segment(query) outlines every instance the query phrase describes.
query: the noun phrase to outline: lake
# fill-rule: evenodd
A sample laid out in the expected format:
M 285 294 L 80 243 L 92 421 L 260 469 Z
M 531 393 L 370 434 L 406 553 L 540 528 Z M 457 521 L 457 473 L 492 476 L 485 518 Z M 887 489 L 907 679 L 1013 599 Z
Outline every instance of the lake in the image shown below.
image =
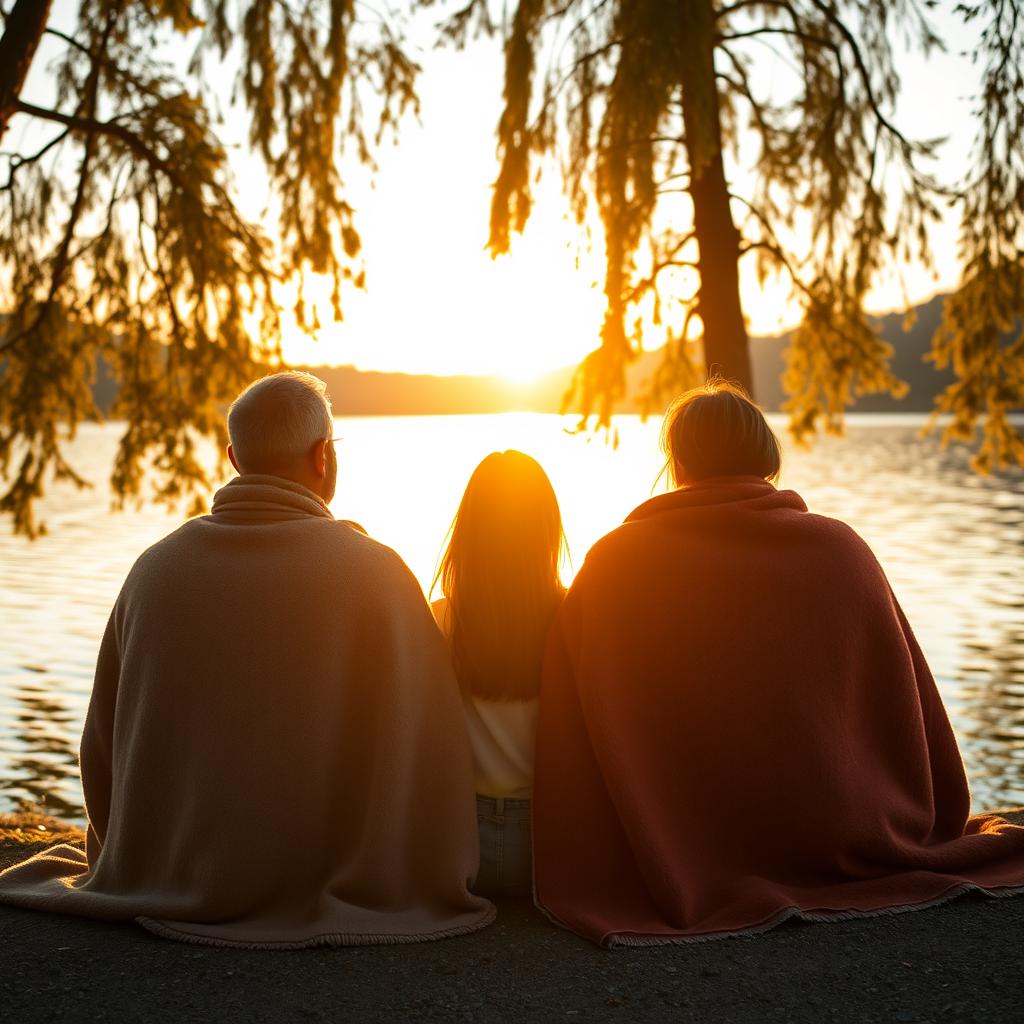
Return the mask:
M 783 419 L 770 416 L 786 447 L 781 485 L 800 491 L 811 510 L 846 520 L 869 542 L 885 569 L 930 662 L 952 718 L 968 771 L 975 810 L 1024 804 L 1024 472 L 1017 470 L 984 478 L 971 473 L 965 448 L 940 449 L 935 439 L 919 437 L 923 416 L 854 416 L 845 439 L 823 438 L 807 451 L 786 442 Z M 182 516 L 151 505 L 113 514 L 105 481 L 118 435 L 117 424 L 84 426 L 70 448 L 72 464 L 98 486 L 85 492 L 53 484 L 39 510 L 52 532 L 34 543 L 13 537 L 6 522 L 0 534 L 0 811 L 36 808 L 80 823 L 83 815 L 76 755 L 99 640 L 122 580 L 139 552 L 179 524 Z M 579 567 L 589 546 L 653 493 L 662 462 L 658 445 L 658 422 L 618 417 L 619 447 L 609 446 L 600 435 L 571 434 L 572 420 L 544 414 L 513 413 L 496 415 L 338 419 L 339 485 L 332 509 L 339 518 L 352 518 L 403 556 L 426 590 L 464 485 L 477 462 L 491 450 L 519 447 L 546 466 L 560 500 L 573 563 Z

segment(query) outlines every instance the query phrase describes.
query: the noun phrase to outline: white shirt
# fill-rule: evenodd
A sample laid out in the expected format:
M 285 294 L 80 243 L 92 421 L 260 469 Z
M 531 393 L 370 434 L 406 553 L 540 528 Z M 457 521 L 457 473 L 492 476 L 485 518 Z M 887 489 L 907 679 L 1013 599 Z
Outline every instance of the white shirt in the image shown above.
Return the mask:
M 524 700 L 497 700 L 481 698 L 463 693 L 463 703 L 474 766 L 476 792 L 481 795 L 511 799 L 531 799 L 536 730 L 539 700 L 535 698 Z M 432 603 L 432 611 L 442 631 L 449 634 L 446 620 L 447 598 L 441 598 Z

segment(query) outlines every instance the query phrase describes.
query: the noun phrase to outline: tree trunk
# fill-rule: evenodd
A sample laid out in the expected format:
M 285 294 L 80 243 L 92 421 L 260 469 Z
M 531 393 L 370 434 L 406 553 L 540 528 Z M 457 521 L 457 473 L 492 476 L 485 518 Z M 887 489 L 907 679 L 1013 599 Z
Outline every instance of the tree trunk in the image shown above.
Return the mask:
M 13 8 L 7 17 L 0 43 L 0 139 L 2 139 L 12 115 L 46 24 L 52 0 L 16 0 Z
M 739 235 L 732 218 L 723 162 L 719 102 L 713 60 L 715 30 L 713 0 L 676 0 L 684 28 L 681 76 L 683 84 L 683 118 L 691 178 L 689 188 L 694 208 L 694 228 L 699 250 L 700 295 L 698 311 L 702 320 L 705 361 L 708 374 L 716 373 L 740 384 L 753 396 L 753 385 L 748 338 L 739 296 Z

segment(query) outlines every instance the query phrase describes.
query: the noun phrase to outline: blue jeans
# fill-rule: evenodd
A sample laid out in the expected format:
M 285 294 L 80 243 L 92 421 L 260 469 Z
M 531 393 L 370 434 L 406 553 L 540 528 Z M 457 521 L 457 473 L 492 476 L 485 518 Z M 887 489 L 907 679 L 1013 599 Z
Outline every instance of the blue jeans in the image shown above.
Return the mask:
M 477 795 L 477 816 L 480 841 L 480 868 L 473 889 L 475 893 L 486 896 L 529 895 L 532 891 L 531 800 L 495 798 Z

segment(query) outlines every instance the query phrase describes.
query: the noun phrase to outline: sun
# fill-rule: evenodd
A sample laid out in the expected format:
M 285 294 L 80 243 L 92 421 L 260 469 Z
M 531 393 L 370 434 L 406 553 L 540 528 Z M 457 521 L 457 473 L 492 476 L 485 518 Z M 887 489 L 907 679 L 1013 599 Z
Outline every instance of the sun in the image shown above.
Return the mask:
M 403 245 L 368 235 L 366 258 L 368 284 L 365 292 L 350 291 L 344 302 L 345 321 L 335 324 L 330 316 L 329 281 L 308 276 L 304 286 L 323 325 L 315 342 L 286 315 L 285 356 L 291 362 L 315 364 L 352 364 L 361 369 L 421 374 L 498 376 L 517 384 L 529 383 L 556 369 L 575 365 L 598 344 L 605 306 L 598 253 L 579 254 L 572 243 L 579 230 L 566 222 L 560 211 L 540 209 L 510 253 L 493 259 L 480 244 L 479 222 L 450 214 L 444 226 L 427 223 L 403 237 Z M 282 295 L 281 306 L 287 311 L 291 296 Z
M 523 387 L 538 383 L 546 371 L 537 369 L 534 365 L 524 364 L 523 365 L 506 367 L 498 375 L 501 379 L 516 387 Z

